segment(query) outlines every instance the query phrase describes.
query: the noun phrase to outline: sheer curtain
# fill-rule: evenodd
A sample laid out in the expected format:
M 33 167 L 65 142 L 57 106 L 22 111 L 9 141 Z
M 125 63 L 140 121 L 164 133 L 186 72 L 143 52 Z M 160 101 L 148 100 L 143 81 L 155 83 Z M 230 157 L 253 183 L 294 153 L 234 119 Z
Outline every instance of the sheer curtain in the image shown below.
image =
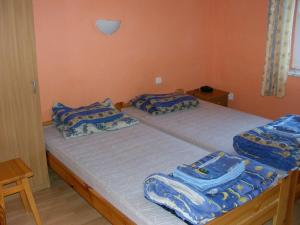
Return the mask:
M 293 22 L 294 14 L 295 10 L 296 0 L 269 0 L 269 13 L 268 34 L 268 38 L 266 51 L 266 55 L 263 79 L 262 84 L 262 89 L 261 94 L 264 96 L 274 96 L 281 97 L 285 96 L 285 87 L 288 75 L 289 68 L 291 56 L 291 48 L 293 28 Z

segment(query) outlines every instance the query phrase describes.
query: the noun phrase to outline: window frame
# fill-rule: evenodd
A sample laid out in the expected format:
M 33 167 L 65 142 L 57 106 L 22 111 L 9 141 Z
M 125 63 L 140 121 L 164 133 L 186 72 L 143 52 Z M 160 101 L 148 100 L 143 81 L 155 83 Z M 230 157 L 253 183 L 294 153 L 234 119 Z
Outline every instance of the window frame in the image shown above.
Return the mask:
M 300 0 L 297 0 L 296 3 L 295 11 L 294 24 L 293 31 L 292 44 L 291 61 L 290 65 L 290 69 L 288 73 L 288 75 L 293 76 L 300 77 L 300 68 L 295 68 L 294 63 L 293 65 L 294 57 L 295 46 L 296 36 L 296 27 L 298 24 L 298 28 L 300 25 L 300 15 L 299 17 L 300 11 Z M 300 37 L 298 37 L 299 38 L 300 40 Z

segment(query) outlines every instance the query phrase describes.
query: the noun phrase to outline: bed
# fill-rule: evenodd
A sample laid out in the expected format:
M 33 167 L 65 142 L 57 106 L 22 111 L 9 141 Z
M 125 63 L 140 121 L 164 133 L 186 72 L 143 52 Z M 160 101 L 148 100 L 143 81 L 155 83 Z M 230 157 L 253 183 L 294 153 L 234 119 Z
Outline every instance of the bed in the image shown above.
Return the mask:
M 119 103 L 118 105 L 123 111 L 148 125 L 193 144 L 211 151 L 217 151 L 221 150 L 228 153 L 235 154 L 236 153 L 233 147 L 233 138 L 240 133 L 266 124 L 272 121 L 267 119 L 211 103 L 205 101 L 199 100 L 200 103 L 198 107 L 166 114 L 154 116 L 129 105 L 128 103 Z M 289 199 L 289 205 L 294 205 L 294 199 L 300 197 L 300 172 L 295 172 L 293 183 L 291 187 Z
M 84 198 L 113 224 L 148 224 L 162 225 L 166 224 L 179 225 L 185 223 L 167 211 L 154 204 L 147 201 L 143 195 L 143 180 L 151 173 L 159 171 L 167 173 L 178 164 L 189 163 L 208 154 L 205 150 L 141 123 L 132 127 L 99 135 L 93 135 L 67 140 L 63 139 L 54 126 L 45 127 L 45 135 L 48 163 L 51 168 L 55 171 Z M 283 224 L 286 212 L 286 203 L 288 196 L 286 190 L 289 186 L 291 181 L 289 177 L 282 180 L 276 185 L 270 188 L 253 200 L 238 208 L 233 210 L 209 223 L 210 224 L 228 224 L 235 220 L 234 224 L 261 224 L 273 217 L 275 225 Z

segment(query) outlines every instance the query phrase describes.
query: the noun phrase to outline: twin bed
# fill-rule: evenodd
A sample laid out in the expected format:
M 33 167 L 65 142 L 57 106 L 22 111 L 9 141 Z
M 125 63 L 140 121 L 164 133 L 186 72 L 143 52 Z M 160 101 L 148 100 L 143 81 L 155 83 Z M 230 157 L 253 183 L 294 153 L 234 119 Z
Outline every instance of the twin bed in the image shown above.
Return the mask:
M 177 225 L 185 223 L 167 211 L 145 199 L 143 191 L 143 182 L 148 175 L 157 172 L 170 173 L 173 168 L 182 163 L 189 164 L 217 150 L 233 153 L 232 140 L 233 136 L 241 132 L 269 122 L 265 119 L 202 101 L 197 108 L 154 117 L 131 107 L 123 110 L 140 120 L 139 124 L 127 128 L 98 135 L 92 135 L 65 140 L 54 126 L 45 127 L 45 135 L 48 160 L 49 165 L 95 208 L 114 224 L 150 224 L 161 225 L 168 224 Z M 253 200 L 213 220 L 208 224 L 262 224 L 273 217 L 273 225 L 288 224 L 286 203 L 290 197 L 287 191 L 297 175 L 295 172 L 267 190 Z
M 48 151 L 58 159 L 84 181 L 111 203 L 137 224 L 171 224 L 178 225 L 184 223 L 166 211 L 146 200 L 143 196 L 143 180 L 150 174 L 158 171 L 167 172 L 172 172 L 169 170 L 181 163 L 192 163 L 194 159 L 201 158 L 209 153 L 204 150 L 166 134 L 160 132 L 144 124 L 139 124 L 132 127 L 100 135 L 94 135 L 81 138 L 72 139 L 67 141 L 61 138 L 61 134 L 53 127 L 46 128 L 45 131 L 47 147 Z

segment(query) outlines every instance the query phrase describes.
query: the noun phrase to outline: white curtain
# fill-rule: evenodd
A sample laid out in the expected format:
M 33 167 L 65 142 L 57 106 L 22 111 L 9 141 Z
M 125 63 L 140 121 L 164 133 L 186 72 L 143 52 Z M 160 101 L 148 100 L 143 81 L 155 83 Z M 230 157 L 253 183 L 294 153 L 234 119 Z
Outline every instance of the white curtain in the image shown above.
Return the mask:
M 268 37 L 266 53 L 264 72 L 262 84 L 262 89 L 261 94 L 264 96 L 274 96 L 281 97 L 285 96 L 285 88 L 290 64 L 291 54 L 291 48 L 293 28 L 293 21 L 295 10 L 296 0 L 269 0 L 269 14 L 268 33 Z

